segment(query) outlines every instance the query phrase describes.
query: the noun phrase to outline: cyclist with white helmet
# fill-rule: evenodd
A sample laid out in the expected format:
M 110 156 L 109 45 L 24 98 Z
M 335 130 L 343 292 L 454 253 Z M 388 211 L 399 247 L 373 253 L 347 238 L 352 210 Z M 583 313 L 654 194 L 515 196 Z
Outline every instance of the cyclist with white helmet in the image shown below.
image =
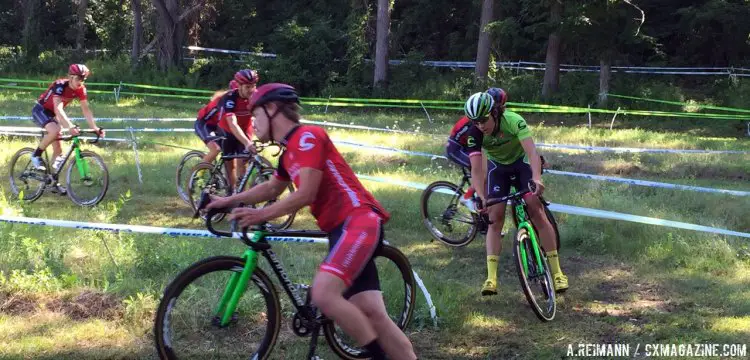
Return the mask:
M 541 179 L 542 162 L 532 138 L 532 133 L 525 120 L 518 114 L 505 109 L 507 95 L 502 89 L 492 88 L 485 92 L 479 92 L 472 95 L 467 101 L 464 108 L 466 116 L 476 125 L 468 130 L 467 142 L 472 171 L 472 182 L 476 181 L 475 186 L 480 199 L 484 202 L 489 198 L 499 198 L 509 194 L 511 185 L 515 186 L 518 191 L 527 189 L 530 181 L 536 185 L 535 191 L 525 196 L 531 219 L 540 236 L 553 274 L 555 291 L 561 292 L 568 289 L 568 280 L 560 268 L 554 229 L 547 217 L 539 197 L 545 189 Z M 488 277 L 482 288 L 482 295 L 497 295 L 497 269 L 502 237 L 501 232 L 504 223 L 506 206 L 498 204 L 488 208 L 491 224 L 487 234 L 486 244 Z M 487 174 L 482 174 L 482 149 L 487 155 Z

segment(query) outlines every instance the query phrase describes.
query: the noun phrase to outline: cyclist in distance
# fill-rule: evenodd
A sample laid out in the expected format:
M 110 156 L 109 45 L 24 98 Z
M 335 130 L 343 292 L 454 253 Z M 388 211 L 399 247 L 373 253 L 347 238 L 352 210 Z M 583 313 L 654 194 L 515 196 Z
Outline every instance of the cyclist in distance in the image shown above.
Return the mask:
M 300 124 L 299 98 L 294 88 L 285 84 L 273 83 L 260 86 L 251 98 L 250 103 L 255 133 L 261 142 L 274 141 L 282 146 L 284 150 L 273 178 L 239 194 L 224 198 L 216 198 L 207 206 L 215 208 L 233 207 L 239 204 L 255 204 L 276 198 L 293 181 L 297 190 L 288 196 L 269 206 L 257 209 L 244 207 L 233 210 L 230 218 L 237 220 L 240 226 L 256 225 L 295 211 L 309 205 L 320 229 L 329 233 L 329 253 L 315 276 L 311 290 L 312 302 L 345 332 L 373 354 L 373 359 L 399 359 L 412 360 L 416 358 L 411 342 L 387 314 L 380 287 L 377 270 L 372 256 L 383 240 L 383 225 L 391 216 L 359 181 L 353 171 L 340 154 L 325 131 L 319 127 Z
M 545 189 L 541 179 L 542 163 L 533 140 L 531 131 L 526 122 L 520 115 L 505 109 L 507 95 L 502 89 L 492 88 L 485 92 L 474 93 L 467 101 L 464 108 L 466 116 L 476 125 L 469 129 L 467 139 L 472 170 L 472 181 L 477 180 L 476 190 L 482 202 L 486 203 L 488 198 L 500 198 L 509 194 L 511 185 L 511 177 L 515 177 L 515 186 L 517 191 L 527 189 L 530 181 L 536 185 L 534 192 L 527 194 L 524 198 L 527 204 L 532 223 L 538 232 L 552 271 L 555 290 L 559 292 L 568 289 L 568 279 L 563 273 L 560 267 L 554 230 L 545 213 L 544 208 L 539 198 Z M 497 269 L 502 237 L 501 232 L 504 223 L 506 206 L 498 203 L 488 209 L 491 224 L 487 234 L 486 248 L 488 277 L 481 290 L 482 295 L 497 295 Z M 488 157 L 486 174 L 481 173 L 483 149 Z
M 219 103 L 223 95 L 227 93 L 227 90 L 217 90 L 214 94 L 208 104 L 207 104 L 198 111 L 198 115 L 194 125 L 194 129 L 196 134 L 204 143 L 210 151 L 201 159 L 205 162 L 212 163 L 216 158 L 221 150 L 220 145 L 215 141 L 209 141 L 209 137 L 217 133 L 220 112 Z M 236 80 L 231 80 L 229 84 L 229 90 L 237 90 L 239 86 Z

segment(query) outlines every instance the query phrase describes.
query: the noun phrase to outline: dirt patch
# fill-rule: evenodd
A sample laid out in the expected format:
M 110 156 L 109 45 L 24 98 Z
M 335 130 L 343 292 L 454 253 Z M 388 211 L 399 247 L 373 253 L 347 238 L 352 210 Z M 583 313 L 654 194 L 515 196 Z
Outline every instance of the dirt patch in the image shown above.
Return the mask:
M 93 318 L 98 318 L 110 320 L 116 319 L 121 317 L 123 311 L 121 302 L 115 296 L 98 292 L 89 291 L 85 291 L 70 298 L 57 298 L 53 299 L 46 304 L 46 308 L 51 311 L 64 313 L 74 320 L 79 320 Z
M 11 315 L 21 315 L 36 312 L 39 306 L 37 297 L 29 295 L 0 293 L 0 313 L 3 313 Z

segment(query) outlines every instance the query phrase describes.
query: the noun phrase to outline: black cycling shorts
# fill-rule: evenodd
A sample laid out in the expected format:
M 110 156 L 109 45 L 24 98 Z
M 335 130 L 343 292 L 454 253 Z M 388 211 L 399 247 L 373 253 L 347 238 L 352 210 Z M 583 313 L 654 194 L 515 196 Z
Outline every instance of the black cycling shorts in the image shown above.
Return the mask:
M 487 190 L 488 199 L 506 197 L 510 192 L 510 188 L 512 184 L 517 191 L 528 189 L 528 183 L 532 178 L 532 173 L 531 166 L 525 160 L 525 155 L 510 165 L 501 164 L 492 160 L 488 159 Z

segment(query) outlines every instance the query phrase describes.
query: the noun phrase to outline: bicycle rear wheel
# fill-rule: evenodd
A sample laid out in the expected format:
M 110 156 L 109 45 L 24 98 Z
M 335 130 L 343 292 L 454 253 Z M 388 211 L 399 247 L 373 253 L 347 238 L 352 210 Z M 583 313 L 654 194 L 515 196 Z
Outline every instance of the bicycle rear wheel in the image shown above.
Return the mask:
M 542 268 L 540 269 L 535 258 L 533 246 L 527 229 L 522 228 L 517 231 L 513 246 L 513 255 L 520 283 L 525 296 L 529 304 L 536 315 L 541 321 L 545 322 L 553 320 L 556 313 L 556 304 L 555 293 L 552 276 L 546 256 L 542 248 L 538 248 L 542 262 Z
M 471 242 L 477 234 L 479 217 L 460 202 L 460 198 L 463 194 L 463 190 L 456 185 L 446 181 L 438 181 L 429 185 L 424 191 L 421 198 L 421 211 L 423 223 L 433 237 L 447 245 L 457 247 L 464 246 Z
M 220 326 L 216 315 L 217 307 L 229 280 L 232 275 L 242 272 L 246 262 L 238 257 L 219 256 L 205 259 L 193 264 L 178 275 L 166 288 L 157 310 L 154 326 L 155 343 L 160 359 L 196 359 L 223 358 L 268 359 L 279 333 L 281 323 L 280 302 L 272 282 L 260 268 L 256 268 L 238 304 L 231 322 L 226 326 Z
M 178 165 L 176 171 L 176 186 L 178 194 L 187 204 L 191 203 L 189 194 L 187 190 L 188 186 L 189 177 L 194 167 L 203 161 L 202 159 L 206 154 L 200 151 L 192 150 L 185 154 Z
M 396 248 L 384 243 L 373 257 L 377 268 L 383 297 L 387 312 L 396 325 L 402 330 L 406 328 L 412 319 L 416 297 L 416 283 L 412 269 L 407 257 Z M 331 348 L 339 357 L 350 360 L 370 358 L 369 352 L 363 348 L 357 347 L 356 342 L 332 322 L 328 322 L 323 328 L 326 340 Z
M 75 203 L 81 206 L 92 206 L 98 204 L 104 197 L 108 189 L 108 170 L 102 158 L 96 153 L 89 151 L 80 151 L 81 159 L 73 157 L 67 169 L 66 178 L 67 193 L 70 199 Z
M 289 228 L 292 224 L 296 216 L 296 212 L 271 220 L 268 222 L 273 229 L 281 230 Z M 259 184 L 270 180 L 275 170 L 272 168 L 263 168 L 253 181 L 252 186 L 255 186 Z M 288 196 L 295 191 L 293 184 L 290 182 L 284 192 L 277 198 L 261 204 L 257 204 L 260 208 L 269 206 L 279 200 Z
M 230 189 L 227 181 L 221 173 L 214 171 L 214 166 L 207 163 L 200 163 L 193 168 L 188 184 L 188 191 L 191 207 L 195 210 L 200 196 L 204 189 L 209 188 L 209 193 L 213 195 L 224 196 L 230 195 Z M 226 213 L 218 213 L 212 219 L 213 222 L 219 222 L 225 217 Z M 201 218 L 205 220 L 205 215 L 201 214 Z
M 43 193 L 47 174 L 43 171 L 36 170 L 31 162 L 31 158 L 35 150 L 31 148 L 23 148 L 17 152 L 12 158 L 9 165 L 9 178 L 11 190 L 16 197 L 27 202 L 32 202 L 39 198 Z

